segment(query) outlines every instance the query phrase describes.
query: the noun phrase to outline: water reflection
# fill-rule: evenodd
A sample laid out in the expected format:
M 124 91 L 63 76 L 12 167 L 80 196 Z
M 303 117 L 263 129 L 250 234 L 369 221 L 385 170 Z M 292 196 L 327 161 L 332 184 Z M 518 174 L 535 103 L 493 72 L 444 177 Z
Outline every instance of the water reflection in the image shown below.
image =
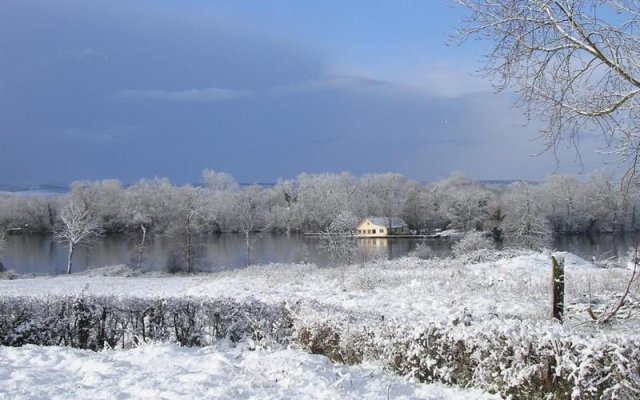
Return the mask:
M 7 249 L 8 253 L 3 261 L 6 267 L 13 269 L 18 273 L 51 274 L 65 273 L 67 250 L 47 235 L 12 235 L 8 238 Z M 321 238 L 296 235 L 259 234 L 253 237 L 251 242 L 250 262 L 259 264 L 284 262 L 310 262 L 322 266 L 331 264 L 331 257 L 323 247 Z M 198 245 L 194 254 L 196 268 L 203 270 L 217 270 L 242 267 L 248 263 L 244 237 L 236 234 L 223 234 L 203 237 Z M 90 247 L 79 247 L 74 256 L 73 271 L 81 271 L 91 267 L 121 264 L 135 265 L 137 261 L 135 238 L 124 235 L 111 235 L 99 239 Z M 422 240 L 401 239 L 366 238 L 358 240 L 358 261 L 367 260 L 378 257 L 393 258 L 404 256 L 416 247 Z M 143 260 L 143 268 L 150 271 L 164 271 L 173 264 L 179 264 L 183 253 L 175 240 L 161 235 L 149 240 Z M 449 243 L 430 241 L 426 244 L 433 247 L 435 254 L 446 255 L 450 253 Z
M 67 249 L 54 241 L 50 235 L 9 235 L 7 245 L 7 254 L 2 261 L 7 268 L 14 269 L 17 273 L 54 274 L 65 273 Z M 322 266 L 331 264 L 330 255 L 323 249 L 319 238 L 294 235 L 261 234 L 252 238 L 251 245 L 250 262 L 258 264 L 281 262 L 311 262 Z M 247 257 L 243 235 L 223 234 L 206 236 L 202 240 L 195 255 L 195 267 L 202 270 L 216 270 L 238 268 L 246 265 Z M 114 235 L 101 238 L 91 247 L 79 247 L 74 257 L 73 271 L 81 271 L 90 267 L 121 264 L 135 265 L 137 261 L 134 238 L 123 235 Z M 602 234 L 593 236 L 564 236 L 556 239 L 553 246 L 557 250 L 569 251 L 587 259 L 594 256 L 599 259 L 625 256 L 635 240 L 631 235 Z M 442 240 L 363 238 L 358 240 L 358 261 L 367 260 L 379 257 L 390 259 L 405 256 L 421 242 L 430 247 L 434 255 L 445 256 L 450 255 L 450 242 Z M 143 261 L 144 270 L 162 271 L 183 256 L 174 239 L 158 236 L 149 241 Z
M 618 258 L 625 257 L 640 237 L 632 234 L 598 234 L 594 235 L 567 235 L 559 237 L 554 240 L 554 247 L 556 250 L 567 251 L 574 253 L 588 260 L 594 257 L 600 260 L 613 257 Z

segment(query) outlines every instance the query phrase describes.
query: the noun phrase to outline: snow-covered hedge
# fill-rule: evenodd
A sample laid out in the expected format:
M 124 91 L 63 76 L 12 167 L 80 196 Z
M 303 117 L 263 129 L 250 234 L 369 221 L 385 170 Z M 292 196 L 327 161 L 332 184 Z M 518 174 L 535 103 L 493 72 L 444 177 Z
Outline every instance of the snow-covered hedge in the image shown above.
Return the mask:
M 616 335 L 588 335 L 571 332 L 560 324 L 544 321 L 494 319 L 487 321 L 474 321 L 470 315 L 459 315 L 447 323 L 416 322 L 411 323 L 380 319 L 369 319 L 356 322 L 348 314 L 320 313 L 301 309 L 297 315 L 303 319 L 296 321 L 297 342 L 312 353 L 324 354 L 337 362 L 356 363 L 369 359 L 380 361 L 399 374 L 426 382 L 439 382 L 483 389 L 513 399 L 640 399 L 640 340 Z
M 41 298 L 21 297 L 0 297 L 0 346 L 19 346 L 27 344 L 48 345 L 63 345 L 96 350 L 106 347 L 129 347 L 143 341 L 177 342 L 185 346 L 201 346 L 211 344 L 216 340 L 227 339 L 236 342 L 240 340 L 253 340 L 265 345 L 272 343 L 286 343 L 291 335 L 292 322 L 284 305 L 272 306 L 253 299 L 240 302 L 229 298 L 213 299 L 178 298 L 162 299 L 147 299 L 104 297 L 81 295 L 77 296 Z
M 534 325 L 520 321 L 497 321 L 491 326 L 482 325 L 475 327 L 428 326 L 413 338 L 404 337 L 402 332 L 396 332 L 387 338 L 383 336 L 377 340 L 391 340 L 394 344 L 382 346 L 383 356 L 397 372 L 417 377 L 422 381 L 435 381 L 475 387 L 519 398 L 533 399 L 550 397 L 557 399 L 606 399 L 637 398 L 640 391 L 640 342 L 621 338 L 586 338 L 569 334 L 548 324 Z

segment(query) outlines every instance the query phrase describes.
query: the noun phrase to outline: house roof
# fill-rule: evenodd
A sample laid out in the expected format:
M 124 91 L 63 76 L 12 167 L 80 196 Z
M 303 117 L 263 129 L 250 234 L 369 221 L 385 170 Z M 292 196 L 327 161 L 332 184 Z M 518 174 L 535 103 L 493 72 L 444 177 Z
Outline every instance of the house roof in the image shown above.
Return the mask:
M 401 218 L 397 217 L 369 217 L 368 220 L 373 224 L 390 228 L 399 228 L 407 226 L 406 222 Z

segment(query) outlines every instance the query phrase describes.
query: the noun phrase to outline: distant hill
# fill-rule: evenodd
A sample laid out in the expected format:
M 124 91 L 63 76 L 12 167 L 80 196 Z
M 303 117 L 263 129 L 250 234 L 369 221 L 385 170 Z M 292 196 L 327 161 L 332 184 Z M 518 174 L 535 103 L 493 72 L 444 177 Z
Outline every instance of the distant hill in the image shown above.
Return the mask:
M 6 192 L 14 194 L 23 195 L 57 196 L 68 192 L 69 188 L 65 186 L 61 186 L 49 184 L 31 185 L 2 184 L 1 184 L 0 185 L 0 192 Z
M 540 183 L 536 181 L 518 180 L 479 180 L 481 181 L 477 181 L 482 184 L 488 188 L 499 189 L 505 189 L 510 185 L 516 182 L 524 182 L 530 184 L 536 184 Z
M 13 184 L 0 184 L 0 192 L 10 193 L 20 195 L 56 196 L 67 193 L 69 191 L 69 187 L 65 186 L 49 184 L 25 185 Z M 511 184 L 521 180 L 479 180 L 478 182 L 489 188 L 498 189 L 505 189 Z M 275 186 L 275 183 L 263 182 L 258 183 L 238 183 L 242 187 L 247 187 L 252 185 L 256 185 L 262 188 L 267 188 Z M 524 181 L 530 184 L 535 184 L 540 183 L 533 181 Z M 194 184 L 197 187 L 202 187 L 201 183 Z M 125 188 L 129 186 L 128 184 L 122 184 Z

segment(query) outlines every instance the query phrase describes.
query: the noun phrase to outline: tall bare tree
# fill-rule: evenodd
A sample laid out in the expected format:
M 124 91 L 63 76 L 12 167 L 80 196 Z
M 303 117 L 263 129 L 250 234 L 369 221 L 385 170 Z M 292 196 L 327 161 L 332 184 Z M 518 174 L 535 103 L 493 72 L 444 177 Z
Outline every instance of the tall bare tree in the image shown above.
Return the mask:
M 174 238 L 176 248 L 173 250 L 181 250 L 182 254 L 182 262 L 175 260 L 179 264 L 181 263 L 184 272 L 189 273 L 193 272 L 195 262 L 195 258 L 202 244 L 202 234 L 204 229 L 203 218 L 203 193 L 201 189 L 186 185 L 176 190 L 174 194 L 177 203 L 172 227 L 168 231 L 169 235 Z M 171 268 L 179 267 L 179 265 L 170 265 Z
M 263 224 L 264 216 L 259 203 L 260 190 L 258 186 L 252 186 L 238 193 L 236 197 L 235 203 L 232 209 L 236 220 L 237 228 L 244 236 L 245 240 L 246 258 L 246 265 L 250 265 L 251 259 L 251 234 L 261 229 Z
M 0 273 L 4 269 L 3 265 L 1 261 L 5 254 L 6 248 L 6 235 L 5 230 L 3 226 L 0 226 Z
M 68 249 L 67 270 L 67 274 L 71 273 L 73 255 L 77 245 L 86 243 L 100 234 L 102 230 L 98 220 L 91 211 L 85 201 L 79 198 L 73 197 L 69 197 L 60 211 L 59 216 L 61 223 L 59 228 L 56 233 L 55 238 L 64 244 Z
M 605 149 L 629 165 L 627 178 L 631 179 L 635 173 L 640 153 L 640 59 L 640 3 L 635 0 L 454 0 L 471 11 L 458 31 L 458 38 L 479 37 L 490 41 L 484 72 L 494 79 L 497 89 L 514 88 L 520 93 L 522 102 L 528 107 L 529 116 L 539 118 L 546 123 L 541 132 L 549 149 L 555 150 L 559 143 L 566 139 L 576 142 L 581 134 L 596 130 L 603 134 Z

